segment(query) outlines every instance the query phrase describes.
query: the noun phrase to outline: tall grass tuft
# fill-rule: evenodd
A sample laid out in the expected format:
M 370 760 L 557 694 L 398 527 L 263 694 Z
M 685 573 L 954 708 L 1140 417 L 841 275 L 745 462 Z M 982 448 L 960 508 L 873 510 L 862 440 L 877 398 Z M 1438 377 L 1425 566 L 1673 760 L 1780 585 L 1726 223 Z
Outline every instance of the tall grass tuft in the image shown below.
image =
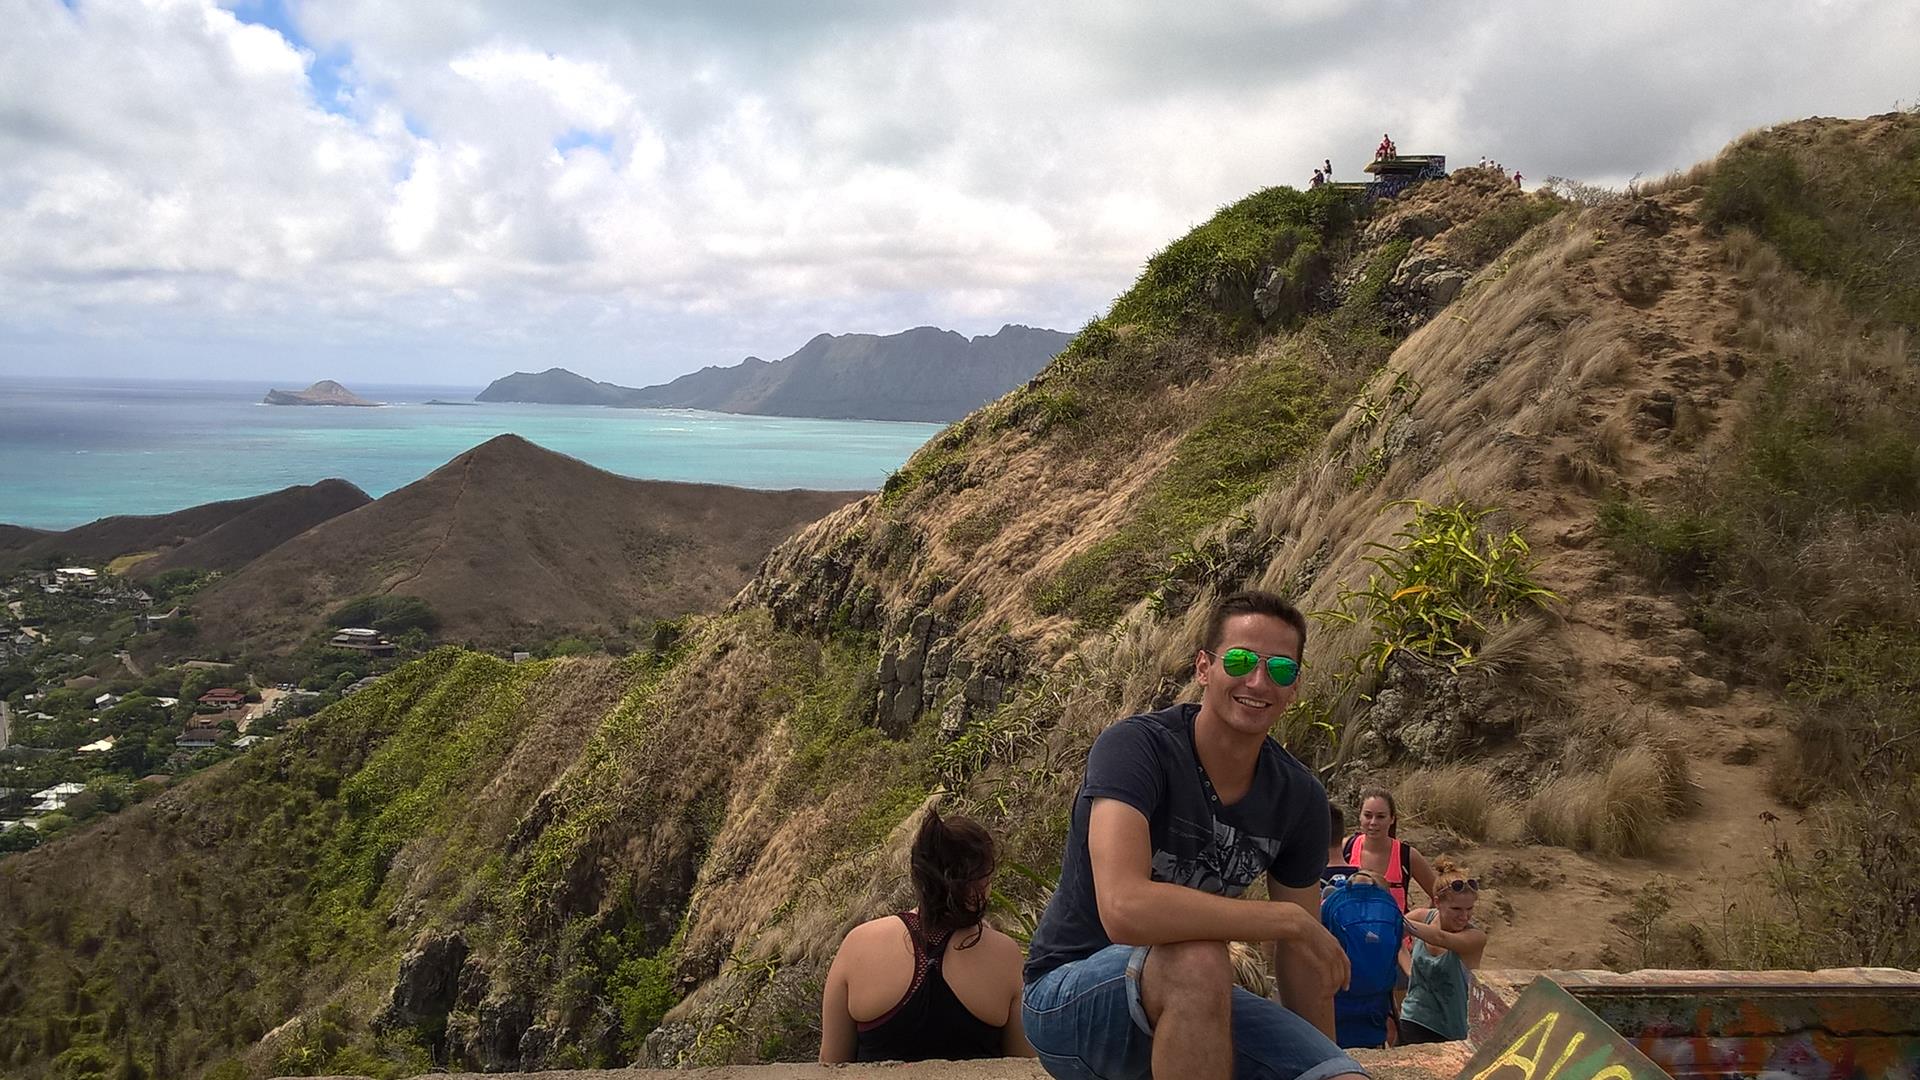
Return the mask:
M 1637 745 L 1623 752 L 1604 772 L 1564 776 L 1548 783 L 1529 800 L 1526 809 L 1527 830 L 1538 840 L 1558 846 L 1616 856 L 1647 854 L 1661 846 L 1660 828 L 1671 819 L 1674 807 L 1664 787 L 1668 767 L 1653 749 Z
M 1403 814 L 1424 826 L 1447 828 L 1471 840 L 1501 842 L 1517 839 L 1522 829 L 1521 816 L 1514 806 L 1501 796 L 1491 775 L 1486 769 L 1465 765 L 1449 765 L 1417 771 L 1405 777 L 1395 787 Z

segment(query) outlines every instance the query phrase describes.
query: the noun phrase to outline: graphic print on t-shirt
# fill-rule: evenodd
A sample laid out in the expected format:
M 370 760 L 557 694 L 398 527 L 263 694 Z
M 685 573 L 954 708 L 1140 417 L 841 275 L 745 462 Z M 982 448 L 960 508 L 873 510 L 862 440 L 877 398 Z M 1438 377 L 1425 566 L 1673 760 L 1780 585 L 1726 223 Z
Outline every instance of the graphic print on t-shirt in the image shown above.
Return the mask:
M 1217 819 L 1204 823 L 1195 822 L 1176 816 L 1170 823 L 1168 841 L 1187 852 L 1184 857 L 1156 848 L 1152 862 L 1153 880 L 1173 883 L 1220 895 L 1237 897 L 1273 864 L 1282 847 L 1279 840 L 1250 834 Z

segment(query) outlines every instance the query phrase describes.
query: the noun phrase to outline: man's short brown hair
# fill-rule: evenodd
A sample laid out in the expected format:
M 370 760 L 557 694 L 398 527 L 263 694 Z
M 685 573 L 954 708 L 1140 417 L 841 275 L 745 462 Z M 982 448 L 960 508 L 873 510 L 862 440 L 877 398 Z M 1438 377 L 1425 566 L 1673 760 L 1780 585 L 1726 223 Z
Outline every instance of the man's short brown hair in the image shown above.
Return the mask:
M 1217 652 L 1223 644 L 1224 624 L 1233 616 L 1244 614 L 1256 614 L 1279 618 L 1293 627 L 1298 633 L 1300 645 L 1295 661 L 1303 661 L 1308 634 L 1307 623 L 1303 614 L 1287 600 L 1273 593 L 1255 590 L 1245 590 L 1228 595 L 1217 603 L 1210 615 L 1203 635 L 1201 647 L 1210 652 Z

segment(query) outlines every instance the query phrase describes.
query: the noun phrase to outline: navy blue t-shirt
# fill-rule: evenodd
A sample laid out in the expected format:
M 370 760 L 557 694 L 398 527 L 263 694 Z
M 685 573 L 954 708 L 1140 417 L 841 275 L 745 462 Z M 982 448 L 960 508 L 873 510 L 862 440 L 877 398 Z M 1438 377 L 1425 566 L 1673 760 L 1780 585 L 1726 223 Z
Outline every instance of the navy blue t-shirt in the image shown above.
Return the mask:
M 1197 760 L 1191 729 L 1200 706 L 1188 703 L 1122 720 L 1099 735 L 1089 755 L 1085 778 L 1076 798 L 1058 886 L 1031 940 L 1024 976 L 1029 983 L 1062 964 L 1089 956 L 1112 944 L 1099 918 L 1087 841 L 1091 801 L 1112 798 L 1138 809 L 1149 821 L 1152 850 L 1151 878 L 1226 896 L 1238 896 L 1264 872 L 1289 889 L 1316 885 L 1325 866 L 1330 813 L 1324 788 L 1310 770 L 1270 738 L 1265 741 L 1248 792 L 1233 805 L 1215 804 Z

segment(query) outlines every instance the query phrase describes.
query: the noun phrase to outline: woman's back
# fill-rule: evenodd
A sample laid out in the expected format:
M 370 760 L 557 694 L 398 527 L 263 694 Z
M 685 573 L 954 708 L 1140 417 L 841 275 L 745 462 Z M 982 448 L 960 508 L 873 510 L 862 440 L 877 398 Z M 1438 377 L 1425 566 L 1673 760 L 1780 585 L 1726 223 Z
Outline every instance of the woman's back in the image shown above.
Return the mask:
M 846 936 L 828 971 L 822 994 L 820 1062 L 829 1064 L 853 1061 L 955 1059 L 1034 1054 L 1022 1032 L 1020 1013 L 1022 951 L 1009 937 L 984 926 L 997 850 L 990 834 L 976 822 L 960 817 L 947 821 L 929 807 L 911 846 L 909 870 L 918 905 L 910 911 L 860 924 Z
M 915 911 L 865 923 L 848 935 L 841 951 L 848 965 L 847 1011 L 857 1026 L 857 1060 L 952 1060 L 998 1056 L 1006 1052 L 1004 1029 L 1012 1017 L 1020 992 L 1020 950 L 1010 938 L 983 926 L 930 935 L 924 933 Z

